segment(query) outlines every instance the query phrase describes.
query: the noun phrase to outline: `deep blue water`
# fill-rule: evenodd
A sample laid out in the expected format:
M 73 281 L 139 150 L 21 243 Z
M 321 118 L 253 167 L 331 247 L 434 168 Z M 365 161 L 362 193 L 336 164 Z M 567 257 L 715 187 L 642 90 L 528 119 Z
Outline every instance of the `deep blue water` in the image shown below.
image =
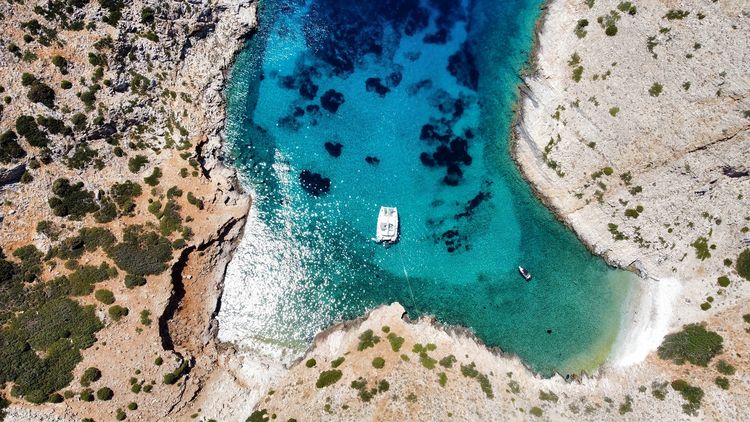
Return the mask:
M 608 269 L 600 259 L 592 256 L 533 196 L 509 157 L 509 128 L 519 71 L 528 58 L 534 23 L 539 14 L 540 0 L 393 0 L 374 2 L 351 0 L 264 1 L 260 14 L 261 29 L 237 59 L 227 93 L 229 103 L 227 133 L 232 156 L 254 198 L 245 237 L 228 273 L 220 319 L 220 337 L 256 349 L 293 355 L 306 348 L 315 332 L 335 321 L 356 317 L 379 304 L 400 301 L 412 316 L 431 314 L 443 322 L 471 327 L 484 342 L 518 355 L 535 370 L 545 374 L 592 369 L 603 362 L 615 338 L 630 283 L 628 274 Z M 380 205 L 398 206 L 402 224 L 400 242 L 389 249 L 371 242 Z M 516 271 L 518 264 L 529 268 L 535 279 L 526 284 Z

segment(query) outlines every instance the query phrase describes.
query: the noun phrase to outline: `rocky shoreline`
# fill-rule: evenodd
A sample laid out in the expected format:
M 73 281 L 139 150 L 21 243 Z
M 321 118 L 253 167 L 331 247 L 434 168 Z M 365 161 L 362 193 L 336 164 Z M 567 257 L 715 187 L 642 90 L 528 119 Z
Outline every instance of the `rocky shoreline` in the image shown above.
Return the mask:
M 82 351 L 83 359 L 74 372 L 73 391 L 86 367 L 99 366 L 104 374 L 96 387 L 106 385 L 114 390 L 114 400 L 89 403 L 75 397 L 56 404 L 33 405 L 15 398 L 4 420 L 79 420 L 83 417 L 111 418 L 137 400 L 131 419 L 243 420 L 255 410 L 285 418 L 359 420 L 406 418 L 443 419 L 446 414 L 466 420 L 491 419 L 500 414 L 512 420 L 525 420 L 531 415 L 553 419 L 608 420 L 624 414 L 630 419 L 683 418 L 684 399 L 666 385 L 680 376 L 705 389 L 700 416 L 710 419 L 740 419 L 747 414 L 749 342 L 740 314 L 747 313 L 748 287 L 716 256 L 734 257 L 741 244 L 740 230 L 742 211 L 743 198 L 727 202 L 728 192 L 750 191 L 740 163 L 702 159 L 660 173 L 657 165 L 638 167 L 641 157 L 621 157 L 613 138 L 575 126 L 579 120 L 600 128 L 595 122 L 603 117 L 590 110 L 573 116 L 573 94 L 586 101 L 587 89 L 601 89 L 591 81 L 591 69 L 615 83 L 607 88 L 618 101 L 618 113 L 607 112 L 639 122 L 618 93 L 629 85 L 616 72 L 633 72 L 633 66 L 611 67 L 608 57 L 599 57 L 610 39 L 599 33 L 595 18 L 619 7 L 617 2 L 596 1 L 593 8 L 568 0 L 549 0 L 539 21 L 530 73 L 525 75 L 513 126 L 511 154 L 537 196 L 594 252 L 613 265 L 645 275 L 644 285 L 660 287 L 668 279 L 686 286 L 676 299 L 669 323 L 650 335 L 658 337 L 688 322 L 703 321 L 725 337 L 726 359 L 739 370 L 728 392 L 715 386 L 713 367 L 678 366 L 651 353 L 658 342 L 626 359 L 627 366 L 611 365 L 594 376 L 584 375 L 570 382 L 559 375 L 546 380 L 532 373 L 518 358 L 486 347 L 467 328 L 443 326 L 428 318 L 409 322 L 401 305 L 382 306 L 359 319 L 336 324 L 317 335 L 309 352 L 291 367 L 218 343 L 216 314 L 220 305 L 226 267 L 241 236 L 251 200 L 239 187 L 235 171 L 222 165 L 226 103 L 222 93 L 233 59 L 257 25 L 254 1 L 249 0 L 222 0 L 184 22 L 186 31 L 179 41 L 165 41 L 173 27 L 161 21 L 154 29 L 165 45 L 179 49 L 184 57 L 156 59 L 159 53 L 140 46 L 139 54 L 166 68 L 185 97 L 170 106 L 190 117 L 181 123 L 191 136 L 197 179 L 181 178 L 168 172 L 183 165 L 176 153 L 159 154 L 144 149 L 152 165 L 162 165 L 166 181 L 203 199 L 204 208 L 186 213 L 197 221 L 191 240 L 175 255 L 169 269 L 138 290 L 124 289 L 118 280 L 103 282 L 132 313 L 150 309 L 155 322 L 148 327 L 134 315 L 118 322 L 91 298 L 80 298 L 82 303 L 95 305 L 105 324 L 94 347 Z M 30 223 L 51 217 L 44 199 L 33 199 L 32 190 L 50 189 L 55 172 L 85 180 L 90 189 L 104 189 L 128 173 L 126 162 L 108 155 L 113 164 L 102 172 L 91 168 L 76 171 L 54 168 L 34 174 L 35 182 L 5 195 L 8 201 L 31 197 L 7 216 L 0 233 L 6 253 L 28 238 L 42 248 L 54 242 L 35 232 Z M 621 17 L 616 38 L 639 46 L 623 53 L 636 62 L 645 49 L 641 35 L 650 31 L 667 11 L 662 5 L 638 5 L 638 13 Z M 711 219 L 700 216 L 696 207 L 667 205 L 660 197 L 687 198 L 658 188 L 651 195 L 649 185 L 671 175 L 688 192 L 705 187 L 720 204 L 710 209 Z M 697 147 L 687 138 L 686 155 L 709 151 L 719 158 L 748 145 L 746 124 L 739 118 L 723 123 L 733 135 L 707 136 Z M 740 7 L 703 6 L 684 1 L 677 5 L 721 27 L 729 22 L 746 29 L 747 22 L 734 22 Z M 711 229 L 718 244 L 707 262 L 694 257 L 686 222 Z M 667 234 L 661 216 L 678 213 L 684 224 L 678 226 L 670 219 L 672 248 L 643 248 L 647 230 Z M 638 309 L 637 331 L 653 331 L 651 313 L 664 311 L 659 290 L 643 293 L 650 302 Z M 143 195 L 135 204 L 139 212 L 108 225 L 118 236 L 128 223 L 147 223 L 149 204 Z M 746 85 L 725 82 L 721 87 L 733 101 L 750 109 Z M 583 57 L 585 81 L 571 82 L 567 55 L 575 53 Z M 645 205 L 638 218 L 622 216 L 623 198 Z M 137 26 L 140 2 L 125 10 L 121 28 Z M 345 380 L 324 388 L 316 387 L 324 367 Z M 118 64 L 111 69 L 115 87 L 124 82 L 128 69 Z M 726 273 L 733 277 L 731 286 L 716 294 L 715 278 Z M 729 181 L 712 182 L 714 169 L 733 168 Z M 174 384 L 162 385 L 161 378 L 187 363 Z M 691 77 L 698 77 L 713 59 L 700 57 Z M 699 23 L 668 22 L 675 30 L 694 30 Z M 717 296 L 708 313 L 697 306 L 707 295 Z M 588 18 L 587 37 L 573 35 L 583 17 Z M 656 44 L 656 53 L 676 59 L 685 52 L 673 53 Z M 630 200 L 626 193 L 640 182 L 644 193 Z M 603 165 L 629 176 L 615 182 Z M 158 115 L 158 125 L 170 126 L 174 114 Z M 614 240 L 610 220 L 629 240 Z M 152 384 L 154 393 L 135 393 L 134 386 Z M 116 52 L 133 41 L 122 36 L 114 44 Z M 608 184 L 599 201 L 594 191 L 603 179 Z M 59 274 L 60 267 L 43 272 L 45 280 Z M 662 63 L 643 65 L 659 75 Z M 670 166 L 646 153 L 642 154 L 663 167 Z M 14 103 L 2 116 L 18 114 Z M 163 130 L 154 137 L 163 142 L 167 132 Z M 99 264 L 100 255 L 85 259 Z M 591 182 L 590 173 L 603 172 Z M 559 130 L 564 141 L 553 140 Z M 684 45 L 690 37 L 677 37 Z M 679 178 L 692 170 L 692 178 Z M 153 366 L 154 357 L 165 362 Z M 377 392 L 368 397 L 369 385 Z M 138 122 L 147 121 L 147 110 Z M 700 108 L 698 100 L 687 105 Z

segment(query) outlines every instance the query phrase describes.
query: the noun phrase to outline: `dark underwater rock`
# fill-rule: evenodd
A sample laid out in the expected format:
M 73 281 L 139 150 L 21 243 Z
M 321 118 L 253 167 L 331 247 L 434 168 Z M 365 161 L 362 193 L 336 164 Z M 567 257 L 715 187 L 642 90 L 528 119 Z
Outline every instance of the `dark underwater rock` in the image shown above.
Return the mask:
M 345 101 L 343 93 L 338 92 L 332 89 L 330 89 L 323 94 L 320 99 L 322 107 L 326 110 L 332 113 L 336 113 L 338 109 Z
M 456 165 L 450 165 L 447 169 L 447 174 L 443 179 L 443 183 L 449 186 L 457 186 L 460 182 L 463 177 L 463 173 L 461 169 Z
M 333 157 L 337 158 L 341 155 L 343 146 L 342 144 L 337 142 L 335 143 L 329 142 L 324 143 L 324 147 L 329 154 Z
M 388 85 L 395 88 L 399 86 L 403 78 L 403 76 L 401 72 L 395 71 L 397 72 L 392 72 L 388 77 Z
M 371 165 L 377 165 L 380 163 L 380 159 L 374 156 L 367 156 L 365 159 L 366 162 Z
M 428 34 L 423 37 L 423 42 L 430 44 L 434 44 L 441 45 L 446 43 L 448 38 L 449 32 L 446 28 L 439 28 L 435 33 Z
M 300 84 L 299 91 L 300 95 L 304 98 L 311 100 L 315 98 L 317 94 L 319 87 L 310 80 L 306 79 Z
M 330 179 L 325 177 L 318 173 L 314 173 L 308 170 L 303 170 L 299 176 L 301 187 L 310 194 L 317 197 L 330 191 Z
M 449 57 L 449 62 L 447 69 L 457 80 L 462 85 L 475 91 L 478 89 L 479 73 L 476 64 L 475 58 L 471 50 L 471 47 L 468 42 L 464 42 L 461 46 L 460 50 Z
M 390 93 L 390 88 L 382 84 L 381 78 L 371 77 L 365 81 L 366 92 L 376 92 L 379 96 L 384 97 L 389 91 Z

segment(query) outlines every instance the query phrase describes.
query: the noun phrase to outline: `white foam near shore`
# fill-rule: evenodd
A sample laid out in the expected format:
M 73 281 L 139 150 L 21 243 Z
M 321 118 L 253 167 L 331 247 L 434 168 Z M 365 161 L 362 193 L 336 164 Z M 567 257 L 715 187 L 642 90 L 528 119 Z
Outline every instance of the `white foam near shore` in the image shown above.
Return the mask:
M 659 280 L 645 279 L 636 283 L 626 305 L 628 310 L 623 317 L 622 327 L 611 353 L 607 365 L 613 368 L 622 368 L 637 364 L 645 360 L 648 354 L 656 350 L 669 330 L 673 319 L 673 308 L 682 291 L 682 286 L 678 279 L 663 279 Z

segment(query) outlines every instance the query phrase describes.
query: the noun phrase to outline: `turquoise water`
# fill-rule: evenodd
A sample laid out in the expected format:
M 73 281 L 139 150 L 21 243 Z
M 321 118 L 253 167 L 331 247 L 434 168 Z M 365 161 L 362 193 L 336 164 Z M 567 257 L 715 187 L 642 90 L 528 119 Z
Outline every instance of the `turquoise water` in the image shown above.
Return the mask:
M 229 268 L 220 316 L 220 338 L 271 353 L 293 356 L 306 348 L 315 333 L 335 321 L 357 317 L 377 305 L 397 301 L 405 306 L 411 316 L 434 315 L 442 322 L 470 327 L 485 343 L 519 355 L 530 367 L 543 374 L 587 371 L 603 363 L 615 338 L 630 284 L 628 274 L 607 268 L 601 260 L 592 256 L 533 196 L 510 159 L 508 137 L 518 73 L 528 58 L 534 23 L 539 14 L 539 0 L 396 0 L 377 2 L 330 0 L 302 0 L 293 2 L 267 1 L 261 6 L 261 28 L 237 59 L 227 92 L 229 104 L 227 130 L 232 158 L 255 199 L 243 241 Z M 401 242 L 387 249 L 372 242 L 379 206 L 398 206 L 401 219 Z M 528 268 L 535 278 L 527 284 L 516 271 L 518 264 Z

